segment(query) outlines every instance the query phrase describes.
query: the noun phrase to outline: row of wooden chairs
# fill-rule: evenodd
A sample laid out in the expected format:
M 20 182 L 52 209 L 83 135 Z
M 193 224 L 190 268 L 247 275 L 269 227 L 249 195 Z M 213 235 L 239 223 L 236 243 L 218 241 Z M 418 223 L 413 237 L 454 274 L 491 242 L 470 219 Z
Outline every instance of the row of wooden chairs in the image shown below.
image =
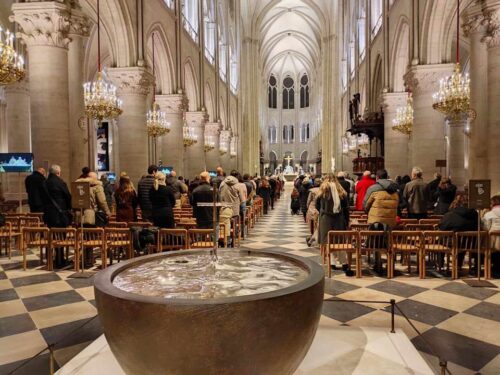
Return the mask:
M 380 231 L 352 230 L 348 231 L 328 231 L 328 244 L 322 248 L 322 256 L 328 267 L 328 276 L 331 277 L 331 253 L 343 251 L 347 252 L 349 264 L 355 254 L 356 268 L 356 277 L 361 277 L 361 255 L 373 252 L 385 255 L 387 260 L 387 278 L 394 278 L 394 263 L 395 255 L 399 253 L 408 257 L 408 272 L 411 273 L 411 267 L 410 256 L 414 253 L 417 257 L 417 266 L 420 278 L 426 278 L 426 257 L 435 262 L 436 267 L 441 272 L 441 257 L 437 256 L 439 254 L 446 257 L 447 268 L 449 272 L 451 260 L 451 278 L 455 279 L 459 277 L 458 262 L 458 254 L 468 252 L 472 254 L 477 253 L 477 232 L 428 231 L 412 230 L 386 232 Z M 500 238 L 500 232 L 481 232 L 480 251 L 484 260 L 485 278 L 491 278 L 491 256 L 493 251 L 489 245 L 490 240 L 493 244 L 496 238 Z M 480 273 L 480 264 L 477 269 Z

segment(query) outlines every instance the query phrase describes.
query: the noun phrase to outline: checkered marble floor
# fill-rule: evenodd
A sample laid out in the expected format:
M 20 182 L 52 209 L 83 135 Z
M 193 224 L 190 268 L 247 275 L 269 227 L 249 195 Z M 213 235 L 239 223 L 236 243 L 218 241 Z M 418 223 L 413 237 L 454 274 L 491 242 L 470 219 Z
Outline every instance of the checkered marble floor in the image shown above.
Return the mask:
M 396 326 L 404 331 L 431 366 L 438 374 L 438 359 L 432 355 L 425 342 L 430 343 L 443 358 L 449 361 L 449 369 L 454 374 L 500 374 L 500 291 L 493 288 L 471 288 L 462 282 L 430 277 L 424 280 L 403 275 L 389 281 L 366 269 L 361 279 L 347 277 L 337 271 L 332 279 L 326 279 L 325 299 L 335 299 L 341 302 L 324 302 L 322 322 L 329 325 L 345 325 L 359 327 L 390 327 L 390 304 L 359 303 L 347 302 L 343 300 L 389 301 L 393 297 L 423 336 L 419 337 L 401 315 L 396 316 Z M 39 269 L 37 254 L 29 254 L 29 270 L 23 271 L 21 267 L 22 256 L 15 251 L 10 262 L 3 254 L 0 258 L 0 375 L 9 374 L 25 360 L 39 352 L 48 344 L 57 343 L 55 350 L 56 368 L 66 363 L 102 333 L 98 319 L 93 319 L 83 328 L 76 331 L 62 342 L 61 338 L 88 321 L 97 314 L 92 287 L 93 279 L 74 279 L 68 278 L 72 271 L 49 272 Z M 291 186 L 287 185 L 286 193 L 269 214 L 261 219 L 242 243 L 242 248 L 253 249 L 271 249 L 311 258 L 320 261 L 319 249 L 307 247 L 305 240 L 308 230 L 301 216 L 292 216 L 289 207 Z M 45 374 L 49 372 L 48 352 L 44 352 L 13 374 Z M 494 280 L 495 285 L 500 286 L 500 280 Z

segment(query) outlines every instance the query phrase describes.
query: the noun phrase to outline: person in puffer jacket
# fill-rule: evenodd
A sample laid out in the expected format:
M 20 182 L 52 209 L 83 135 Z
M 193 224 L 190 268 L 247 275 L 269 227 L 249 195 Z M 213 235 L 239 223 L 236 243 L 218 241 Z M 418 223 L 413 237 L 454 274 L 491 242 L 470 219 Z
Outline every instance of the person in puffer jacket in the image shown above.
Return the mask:
M 366 193 L 363 203 L 363 208 L 368 214 L 368 224 L 377 223 L 381 223 L 385 224 L 390 228 L 394 228 L 397 224 L 396 218 L 399 201 L 398 186 L 395 182 L 388 180 L 388 174 L 386 170 L 378 170 L 376 174 L 377 179 L 375 184 L 369 187 Z
M 226 236 L 229 237 L 229 230 L 231 221 L 231 217 L 235 216 L 239 216 L 240 208 L 241 203 L 245 201 L 244 200 L 239 189 L 235 186 L 239 183 L 238 179 L 233 176 L 227 176 L 220 185 L 219 192 L 220 201 L 227 204 L 227 206 L 221 208 L 219 215 L 220 223 L 225 225 L 226 231 Z

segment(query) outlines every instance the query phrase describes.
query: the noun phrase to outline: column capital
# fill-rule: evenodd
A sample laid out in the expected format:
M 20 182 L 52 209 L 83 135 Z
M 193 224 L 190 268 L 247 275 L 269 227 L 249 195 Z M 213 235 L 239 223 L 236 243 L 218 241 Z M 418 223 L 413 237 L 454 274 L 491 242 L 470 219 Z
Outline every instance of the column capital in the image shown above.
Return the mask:
M 12 22 L 16 22 L 20 27 L 21 31 L 18 32 L 16 36 L 29 46 L 51 46 L 63 48 L 67 48 L 70 41 L 68 35 L 70 27 L 70 9 L 66 3 L 51 1 L 53 2 L 34 2 L 16 3 L 12 5 L 12 10 L 13 14 L 8 18 Z
M 196 111 L 194 112 L 187 112 L 185 113 L 186 119 L 188 126 L 199 127 L 203 127 L 208 120 L 208 115 L 206 112 Z
M 220 133 L 220 142 L 229 142 L 231 138 L 231 131 L 229 130 L 221 130 Z
M 187 97 L 183 94 L 168 94 L 164 95 L 156 95 L 155 99 L 161 110 L 168 114 L 181 114 L 188 109 L 188 101 Z
M 89 20 L 80 9 L 72 9 L 70 17 L 69 35 L 73 37 L 74 36 L 88 37 L 90 28 L 90 21 Z
M 150 89 L 153 84 L 153 75 L 144 67 L 122 67 L 118 68 L 109 68 L 106 73 L 110 80 L 117 86 L 118 94 L 121 95 L 141 95 L 145 96 L 149 93 Z
M 405 85 L 410 88 L 411 91 L 416 94 L 437 91 L 439 87 L 439 80 L 452 74 L 455 65 L 450 63 L 448 64 L 433 64 L 412 66 L 404 76 Z
M 500 45 L 500 1 L 496 0 L 476 0 L 473 4 L 466 9 L 464 13 L 462 27 L 465 35 L 469 36 L 475 33 L 479 33 L 481 37 L 481 42 L 486 43 L 490 47 L 495 47 Z
M 485 27 L 485 32 L 483 37 L 481 41 L 486 43 L 490 47 L 496 47 L 500 46 L 500 7 L 495 9 L 487 9 L 483 11 L 484 18 L 482 23 Z
M 221 125 L 219 122 L 211 123 L 207 123 L 209 122 L 205 123 L 205 135 L 210 136 L 218 136 L 220 131 Z

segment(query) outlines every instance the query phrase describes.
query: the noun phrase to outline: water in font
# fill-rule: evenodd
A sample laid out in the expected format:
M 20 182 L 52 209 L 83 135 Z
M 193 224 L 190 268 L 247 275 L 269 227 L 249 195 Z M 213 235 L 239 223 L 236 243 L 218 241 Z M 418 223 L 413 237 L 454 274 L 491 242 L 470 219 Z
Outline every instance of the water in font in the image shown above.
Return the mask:
M 196 254 L 169 256 L 130 267 L 120 273 L 114 278 L 113 283 L 118 288 L 128 292 L 142 295 L 169 298 L 198 299 L 208 299 L 241 296 L 268 292 L 285 288 L 300 282 L 308 277 L 308 271 L 291 261 L 280 257 L 235 251 L 218 251 L 218 261 L 213 261 L 213 256 L 208 252 Z

